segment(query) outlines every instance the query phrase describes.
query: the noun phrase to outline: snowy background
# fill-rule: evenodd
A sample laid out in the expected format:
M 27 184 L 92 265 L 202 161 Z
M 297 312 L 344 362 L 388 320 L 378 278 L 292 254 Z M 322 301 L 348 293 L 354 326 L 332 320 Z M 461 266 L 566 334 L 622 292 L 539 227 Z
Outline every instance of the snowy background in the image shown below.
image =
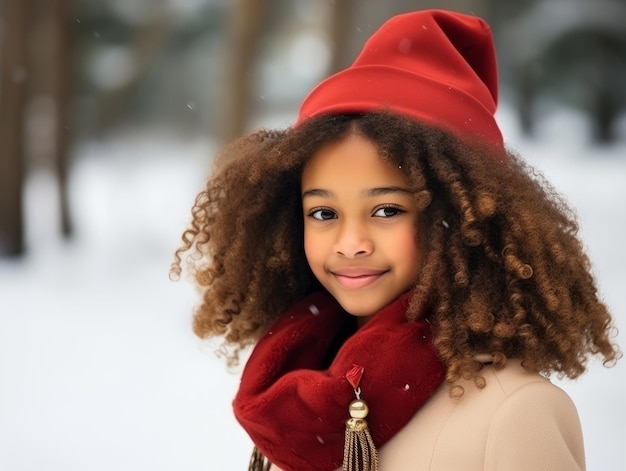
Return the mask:
M 246 470 L 251 444 L 232 416 L 230 405 L 240 371 L 230 371 L 214 353 L 218 345 L 198 341 L 190 331 L 191 311 L 198 298 L 189 282 L 173 283 L 167 278 L 171 255 L 188 220 L 190 204 L 204 180 L 214 148 L 212 142 L 164 132 L 138 132 L 81 143 L 71 177 L 72 205 L 79 235 L 69 244 L 57 239 L 55 182 L 44 171 L 31 175 L 26 189 L 29 256 L 20 261 L 0 260 L 0 471 Z M 602 296 L 612 309 L 621 332 L 626 332 L 626 302 L 622 291 L 626 285 L 626 252 L 623 243 L 626 226 L 626 120 L 622 120 L 619 143 L 605 147 L 592 147 L 584 118 L 572 112 L 553 113 L 541 123 L 542 134 L 532 141 L 522 139 L 505 107 L 499 118 L 510 145 L 541 169 L 580 213 L 581 234 L 592 257 Z M 626 470 L 625 429 L 626 359 L 610 370 L 594 360 L 588 373 L 576 381 L 556 381 L 576 402 L 582 419 L 589 470 Z M 287 125 L 293 116 L 264 120 L 265 125 Z

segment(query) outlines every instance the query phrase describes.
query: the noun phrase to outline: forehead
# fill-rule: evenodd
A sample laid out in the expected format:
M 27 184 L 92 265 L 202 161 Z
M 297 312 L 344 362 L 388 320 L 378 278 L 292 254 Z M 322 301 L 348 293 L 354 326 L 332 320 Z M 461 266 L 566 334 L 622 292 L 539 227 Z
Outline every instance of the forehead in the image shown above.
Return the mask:
M 303 169 L 302 178 L 302 187 L 336 185 L 340 186 L 348 182 L 357 182 L 364 186 L 397 185 L 407 186 L 408 182 L 403 172 L 389 162 L 381 158 L 375 145 L 369 140 L 359 135 L 353 134 L 340 141 L 326 145 L 313 154 Z

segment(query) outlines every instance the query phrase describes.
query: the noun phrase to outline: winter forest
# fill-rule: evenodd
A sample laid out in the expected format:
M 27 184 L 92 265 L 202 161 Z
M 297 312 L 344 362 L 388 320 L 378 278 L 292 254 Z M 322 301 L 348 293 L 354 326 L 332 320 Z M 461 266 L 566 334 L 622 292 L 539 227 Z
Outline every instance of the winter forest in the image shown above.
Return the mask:
M 191 331 L 191 317 L 199 296 L 188 280 L 170 281 L 167 270 L 190 218 L 189 210 L 210 169 L 214 151 L 234 137 L 260 127 L 287 127 L 293 123 L 300 100 L 322 77 L 349 65 L 369 34 L 392 14 L 423 8 L 448 8 L 480 15 L 492 24 L 498 52 L 500 79 L 499 122 L 507 144 L 547 177 L 576 211 L 602 298 L 610 308 L 620 332 L 614 340 L 625 350 L 626 302 L 620 293 L 626 284 L 624 235 L 626 220 L 626 0 L 440 0 L 362 0 L 0 0 L 0 471 L 245 470 L 252 444 L 232 415 L 231 404 L 241 367 L 229 367 L 219 354 L 220 342 L 198 340 Z M 552 377 L 575 401 L 581 418 L 589 470 L 626 470 L 625 430 L 626 358 L 610 369 L 592 360 L 588 372 L 576 381 Z

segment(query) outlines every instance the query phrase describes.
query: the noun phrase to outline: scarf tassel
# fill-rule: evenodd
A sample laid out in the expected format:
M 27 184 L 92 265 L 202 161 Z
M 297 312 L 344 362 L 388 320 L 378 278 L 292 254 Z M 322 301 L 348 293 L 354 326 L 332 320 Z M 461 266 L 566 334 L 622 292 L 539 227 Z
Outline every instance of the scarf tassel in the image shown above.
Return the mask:
M 369 410 L 367 404 L 362 399 L 356 399 L 351 402 L 349 406 L 350 419 L 346 421 L 345 439 L 342 471 L 378 471 L 379 467 L 378 457 L 378 453 L 374 443 L 366 420 Z M 250 460 L 248 471 L 269 471 L 271 464 L 269 460 L 262 454 L 258 448 L 254 447 Z
M 378 458 L 378 453 L 374 443 L 366 420 L 369 410 L 367 404 L 362 399 L 356 399 L 351 402 L 349 408 L 350 418 L 346 422 L 344 453 L 342 471 L 378 471 L 379 467 Z
M 271 462 L 260 452 L 256 446 L 255 446 L 251 455 L 249 464 L 248 471 L 269 471 L 271 466 Z

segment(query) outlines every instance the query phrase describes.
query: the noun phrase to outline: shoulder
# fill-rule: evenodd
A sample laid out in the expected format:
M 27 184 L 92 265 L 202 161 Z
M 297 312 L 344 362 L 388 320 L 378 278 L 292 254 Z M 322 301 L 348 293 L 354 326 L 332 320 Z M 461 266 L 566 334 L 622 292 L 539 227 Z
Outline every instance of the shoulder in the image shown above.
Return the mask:
M 493 370 L 487 379 L 488 387 L 501 389 L 502 400 L 494 411 L 491 427 L 492 429 L 500 426 L 504 421 L 509 429 L 513 424 L 521 429 L 548 423 L 554 428 L 566 426 L 579 426 L 578 414 L 575 405 L 567 393 L 547 379 L 537 374 L 526 372 L 518 362 L 499 371 Z
M 526 371 L 518 361 L 509 361 L 504 369 L 498 370 L 486 364 L 482 372 L 487 384 L 483 389 L 476 388 L 471 381 L 461 381 L 466 393 L 460 400 L 450 399 L 447 386 L 442 387 L 417 413 L 408 424 L 381 449 L 381 469 L 406 470 L 445 470 L 456 469 L 490 471 L 551 470 L 584 470 L 584 456 L 581 430 L 576 409 L 566 393 L 538 374 Z
M 504 395 L 503 400 L 494 411 L 490 424 L 485 449 L 485 469 L 493 470 L 504 469 L 567 470 L 584 469 L 584 449 L 581 428 L 577 411 L 573 402 L 564 391 L 540 376 L 526 373 L 518 366 L 511 366 L 499 371 L 494 371 L 490 379 L 496 383 L 491 386 L 501 388 Z M 511 463 L 519 463 L 518 468 L 511 468 Z

